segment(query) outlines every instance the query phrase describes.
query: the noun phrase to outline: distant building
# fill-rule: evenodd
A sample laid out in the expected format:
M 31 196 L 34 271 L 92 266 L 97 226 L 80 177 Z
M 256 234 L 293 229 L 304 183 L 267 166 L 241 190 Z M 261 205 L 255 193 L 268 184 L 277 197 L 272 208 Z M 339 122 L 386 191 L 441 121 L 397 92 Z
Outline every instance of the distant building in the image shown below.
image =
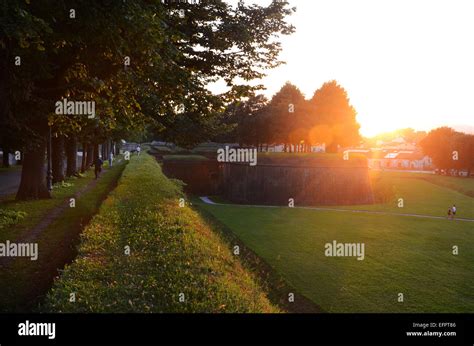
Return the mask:
M 284 152 L 285 146 L 284 144 L 277 144 L 273 143 L 275 144 L 270 144 L 268 145 L 268 149 L 267 151 L 267 146 L 263 145 L 262 150 L 262 151 L 275 152 Z M 310 148 L 311 152 L 316 153 L 324 153 L 325 151 L 325 145 L 324 143 L 322 144 L 312 145 Z M 295 150 L 294 145 L 289 144 L 287 150 L 293 149 L 291 150 L 293 151 Z
M 432 170 L 433 168 L 432 159 L 428 156 L 422 154 L 421 152 L 408 150 L 399 150 L 401 151 L 384 149 L 376 148 L 378 149 L 349 149 L 344 152 L 361 154 L 367 157 L 369 169 L 384 169 L 407 170 Z
M 399 137 L 390 141 L 386 141 L 378 140 L 376 144 L 378 148 L 380 148 L 386 150 L 396 150 L 400 151 L 401 150 L 416 151 L 417 149 L 416 145 L 413 143 L 406 142 L 404 138 L 403 137 Z

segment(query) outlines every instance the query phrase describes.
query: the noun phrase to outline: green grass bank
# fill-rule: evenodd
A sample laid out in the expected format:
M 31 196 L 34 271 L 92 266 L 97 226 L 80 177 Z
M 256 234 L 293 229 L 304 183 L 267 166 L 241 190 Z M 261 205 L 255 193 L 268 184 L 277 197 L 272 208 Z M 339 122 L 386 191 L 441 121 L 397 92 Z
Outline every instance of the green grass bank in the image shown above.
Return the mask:
M 242 266 L 237 256 L 233 254 L 228 244 L 208 226 L 198 214 L 187 205 L 180 207 L 180 198 L 185 198 L 179 183 L 165 177 L 155 159 L 145 154 L 139 157 L 133 156 L 122 176 L 117 187 L 103 203 L 98 214 L 94 217 L 83 233 L 78 256 L 72 264 L 67 266 L 55 283 L 42 307 L 42 311 L 53 312 L 247 312 L 278 312 L 279 310 L 270 303 L 256 276 Z M 72 293 L 76 301 L 71 302 Z
M 68 178 L 65 183 L 55 185 L 51 199 L 24 201 L 16 201 L 13 195 L 4 197 L 0 203 L 0 209 L 10 215 L 16 215 L 21 217 L 12 217 L 1 219 L 5 222 L 0 229 L 0 244 L 8 240 L 12 242 L 32 242 L 38 245 L 38 260 L 32 261 L 24 256 L 15 258 L 7 264 L 0 262 L 0 312 L 22 312 L 35 311 L 37 306 L 51 286 L 54 279 L 58 274 L 58 269 L 63 268 L 65 264 L 72 261 L 76 255 L 75 247 L 78 243 L 80 232 L 98 210 L 101 203 L 117 182 L 126 164 L 123 160 L 104 172 L 99 179 L 95 181 L 93 171 L 89 170 L 80 178 Z M 70 207 L 70 199 L 75 195 L 75 207 Z M 56 216 L 52 216 L 57 208 L 63 208 Z M 43 227 L 37 228 L 43 223 Z

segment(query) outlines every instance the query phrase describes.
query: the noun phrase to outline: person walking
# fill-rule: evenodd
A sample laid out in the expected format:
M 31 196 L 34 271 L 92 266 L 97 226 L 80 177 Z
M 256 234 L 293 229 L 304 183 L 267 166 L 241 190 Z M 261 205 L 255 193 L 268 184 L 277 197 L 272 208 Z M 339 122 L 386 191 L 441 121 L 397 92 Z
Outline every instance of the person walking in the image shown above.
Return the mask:
M 447 218 L 450 219 L 451 219 L 452 213 L 451 207 L 450 209 L 449 207 L 447 214 L 448 215 Z
M 99 173 L 101 172 L 102 168 L 103 161 L 101 160 L 100 156 L 98 156 L 95 161 L 95 165 L 94 163 L 95 168 L 94 173 L 95 171 L 95 179 L 98 179 Z
M 112 150 L 109 154 L 109 167 L 112 167 L 113 163 L 114 156 Z
M 454 218 L 456 214 L 457 209 L 455 205 L 454 203 L 451 209 L 452 209 L 452 217 L 454 220 Z
M 141 149 L 140 145 L 138 145 L 136 149 L 138 157 L 140 155 Z

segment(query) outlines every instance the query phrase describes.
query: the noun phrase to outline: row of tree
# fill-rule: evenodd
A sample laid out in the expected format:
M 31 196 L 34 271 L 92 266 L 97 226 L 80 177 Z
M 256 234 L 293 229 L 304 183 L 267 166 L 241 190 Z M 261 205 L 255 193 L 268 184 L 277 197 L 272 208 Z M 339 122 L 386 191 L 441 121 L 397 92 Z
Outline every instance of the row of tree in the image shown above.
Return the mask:
M 21 150 L 23 167 L 17 199 L 30 199 L 50 197 L 45 181 L 45 156 L 48 134 L 52 130 L 53 181 L 61 181 L 66 176 L 76 174 L 76 154 L 80 143 L 84 152 L 82 169 L 86 169 L 99 154 L 99 143 L 108 152 L 118 139 L 138 138 L 145 132 L 158 133 L 163 138 L 184 146 L 188 146 L 211 137 L 221 130 L 214 118 L 224 110 L 225 105 L 249 95 L 257 88 L 237 82 L 261 78 L 263 70 L 278 66 L 279 43 L 274 40 L 275 35 L 290 34 L 295 30 L 285 19 L 296 9 L 287 7 L 287 2 L 275 1 L 268 6 L 246 5 L 241 1 L 236 7 L 221 1 L 186 2 L 153 0 L 119 1 L 108 0 L 91 2 L 58 0 L 33 1 L 12 0 L 3 3 L 0 9 L 0 123 L 0 146 L 5 153 Z M 55 103 L 64 99 L 85 102 L 95 102 L 95 117 L 78 114 L 55 114 Z M 220 95 L 213 95 L 205 86 L 218 79 L 225 80 L 230 90 Z
M 327 152 L 336 152 L 338 148 L 359 144 L 361 138 L 359 134 L 359 125 L 356 120 L 356 111 L 350 103 L 346 90 L 333 80 L 322 85 L 308 101 L 297 87 L 288 82 L 268 101 L 263 95 L 250 96 L 245 102 L 237 102 L 228 106 L 222 121 L 232 129 L 227 134 L 216 137 L 217 141 L 237 142 L 241 145 L 252 145 L 260 148 L 265 145 L 276 143 L 284 145 L 284 152 L 309 152 L 312 145 L 325 144 Z
M 474 167 L 474 135 L 458 132 L 448 127 L 440 127 L 429 132 L 427 136 L 421 140 L 419 144 L 422 148 L 424 153 L 432 158 L 434 164 L 437 168 L 446 170 L 453 169 L 467 169 L 469 175 Z

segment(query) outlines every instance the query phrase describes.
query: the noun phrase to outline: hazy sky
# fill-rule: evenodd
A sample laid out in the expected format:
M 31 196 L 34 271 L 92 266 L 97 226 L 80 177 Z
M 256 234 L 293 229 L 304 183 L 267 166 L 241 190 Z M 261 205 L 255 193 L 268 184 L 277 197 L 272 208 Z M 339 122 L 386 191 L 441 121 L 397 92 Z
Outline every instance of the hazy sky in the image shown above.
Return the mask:
M 362 134 L 370 135 L 403 127 L 412 127 L 418 129 L 428 129 L 442 125 L 474 125 L 474 1 L 446 0 L 288 0 L 298 11 L 289 19 L 297 28 L 293 35 L 282 38 L 283 48 L 281 58 L 288 63 L 270 72 L 263 82 L 267 89 L 264 93 L 270 97 L 288 80 L 300 88 L 308 99 L 326 81 L 336 79 L 348 92 L 351 102 L 357 111 Z M 245 0 L 245 3 L 269 4 L 271 0 Z

